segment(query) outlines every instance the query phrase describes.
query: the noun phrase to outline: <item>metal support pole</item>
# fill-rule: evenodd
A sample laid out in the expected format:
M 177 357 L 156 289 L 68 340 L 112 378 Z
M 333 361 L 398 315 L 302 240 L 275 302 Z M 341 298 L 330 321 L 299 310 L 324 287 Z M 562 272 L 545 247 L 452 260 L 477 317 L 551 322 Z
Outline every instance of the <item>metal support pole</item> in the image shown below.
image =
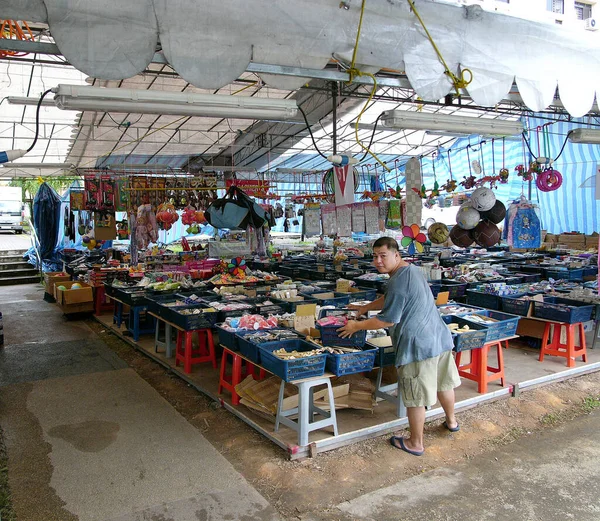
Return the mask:
M 337 91 L 338 85 L 334 82 L 331 83 L 332 93 L 332 98 L 333 110 L 332 114 L 333 116 L 333 131 L 332 135 L 333 143 L 333 154 L 337 154 L 337 96 L 338 92 Z

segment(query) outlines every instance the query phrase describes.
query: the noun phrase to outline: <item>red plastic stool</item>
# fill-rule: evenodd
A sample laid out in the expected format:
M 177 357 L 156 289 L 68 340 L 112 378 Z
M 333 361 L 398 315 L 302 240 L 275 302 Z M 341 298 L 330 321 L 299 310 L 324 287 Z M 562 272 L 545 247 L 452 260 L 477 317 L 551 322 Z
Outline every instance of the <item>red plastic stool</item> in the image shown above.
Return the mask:
M 470 350 L 471 358 L 469 364 L 460 365 L 462 352 L 457 352 L 455 360 L 458 370 L 460 376 L 478 383 L 478 393 L 487 393 L 488 383 L 500 379 L 502 388 L 504 385 L 504 371 L 502 346 L 500 341 L 496 341 L 486 344 L 481 348 Z M 498 367 L 492 367 L 488 366 L 488 356 L 490 347 L 496 347 L 498 364 Z
M 106 299 L 105 290 L 104 286 L 96 286 L 94 289 L 94 300 L 95 315 L 97 316 L 101 315 L 103 311 L 113 311 L 113 302 L 111 301 L 107 302 Z
M 539 357 L 539 361 L 543 361 L 545 355 L 559 356 L 567 358 L 567 368 L 575 367 L 575 359 L 581 355 L 583 362 L 587 362 L 587 354 L 584 328 L 582 322 L 571 324 L 556 322 L 547 322 L 543 333 L 542 344 Z M 566 342 L 561 342 L 562 328 L 566 328 Z M 579 333 L 579 345 L 575 346 L 575 332 L 577 329 Z M 551 335 L 551 341 L 548 340 Z
M 223 347 L 223 352 L 221 361 L 220 376 L 218 390 L 218 394 L 221 394 L 224 388 L 232 394 L 232 405 L 238 405 L 240 400 L 235 388 L 245 377 L 251 376 L 256 380 L 255 371 L 255 367 L 253 363 L 243 358 L 237 353 L 232 351 L 227 348 Z M 232 360 L 232 372 L 227 374 L 227 360 L 230 356 Z M 265 370 L 260 367 L 259 378 L 257 379 L 262 379 L 265 375 Z M 244 367 L 241 366 L 244 361 Z
M 192 365 L 197 363 L 212 362 L 213 368 L 217 369 L 217 364 L 212 333 L 211 329 L 200 329 L 196 330 L 184 331 L 178 330 L 177 337 L 175 361 L 177 367 L 179 362 L 183 362 L 184 368 L 184 372 L 188 374 L 192 372 Z M 192 339 L 195 332 L 198 336 L 198 348 L 194 349 L 192 343 Z

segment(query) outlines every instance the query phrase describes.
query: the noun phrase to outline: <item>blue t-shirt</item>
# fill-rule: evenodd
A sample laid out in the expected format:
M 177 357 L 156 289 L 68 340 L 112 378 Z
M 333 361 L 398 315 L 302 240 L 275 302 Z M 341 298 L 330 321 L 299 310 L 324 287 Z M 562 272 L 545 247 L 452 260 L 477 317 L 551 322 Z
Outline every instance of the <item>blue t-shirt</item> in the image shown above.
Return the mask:
M 396 350 L 396 366 L 402 366 L 410 363 L 435 357 L 453 348 L 453 340 L 449 329 L 440 316 L 428 284 L 421 272 L 416 266 L 410 265 L 399 269 L 390 277 L 385 293 L 384 307 L 376 317 L 382 321 L 395 324 L 390 328 L 391 338 Z

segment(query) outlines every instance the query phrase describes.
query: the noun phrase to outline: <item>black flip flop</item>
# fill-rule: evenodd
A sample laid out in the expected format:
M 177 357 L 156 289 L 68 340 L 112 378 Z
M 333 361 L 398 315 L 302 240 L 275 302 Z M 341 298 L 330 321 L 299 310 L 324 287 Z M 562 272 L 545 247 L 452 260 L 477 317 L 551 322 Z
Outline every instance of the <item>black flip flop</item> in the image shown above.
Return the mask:
M 392 436 L 389 441 L 392 446 L 397 449 L 402 450 L 412 455 L 417 456 L 422 456 L 424 453 L 424 451 L 414 451 L 407 448 L 404 443 L 404 438 L 395 436 Z M 398 440 L 399 445 L 396 445 L 395 440 Z
M 457 426 L 452 428 L 448 426 L 447 422 L 445 420 L 442 425 L 448 430 L 451 432 L 456 432 L 460 431 L 460 426 L 458 423 Z

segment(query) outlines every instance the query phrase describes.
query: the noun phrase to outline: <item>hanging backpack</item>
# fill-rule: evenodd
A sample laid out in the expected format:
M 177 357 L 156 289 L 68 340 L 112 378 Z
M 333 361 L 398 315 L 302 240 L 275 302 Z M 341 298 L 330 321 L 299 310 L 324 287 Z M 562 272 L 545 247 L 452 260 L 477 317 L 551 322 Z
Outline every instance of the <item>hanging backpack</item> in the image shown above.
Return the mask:
M 213 201 L 208 207 L 205 213 L 205 217 L 209 224 L 218 229 L 245 229 L 249 226 L 256 228 L 262 227 L 266 221 L 266 213 L 264 209 L 256 203 L 244 192 L 236 186 L 231 186 L 224 197 Z

